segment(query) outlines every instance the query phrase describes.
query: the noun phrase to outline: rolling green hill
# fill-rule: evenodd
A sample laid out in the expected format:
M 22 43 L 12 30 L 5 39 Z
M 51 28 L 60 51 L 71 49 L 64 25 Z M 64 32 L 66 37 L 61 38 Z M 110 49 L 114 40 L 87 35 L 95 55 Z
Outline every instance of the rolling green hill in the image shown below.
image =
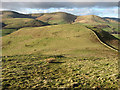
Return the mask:
M 33 27 L 23 28 L 7 36 L 3 37 L 3 55 L 7 55 L 24 54 L 28 54 L 36 52 L 40 52 L 46 54 L 67 54 L 76 55 L 80 55 L 81 50 L 85 51 L 87 50 L 91 50 L 90 53 L 94 51 L 95 50 L 104 50 L 102 49 L 109 50 L 105 46 L 100 44 L 96 37 L 91 30 L 90 30 L 84 26 L 77 24 L 66 24 L 62 25 L 56 25 L 41 27 Z M 101 33 L 101 37 L 104 33 L 104 32 Z M 110 42 L 114 42 L 115 40 L 116 39 L 112 39 L 114 40 Z M 109 33 L 105 33 L 107 34 L 109 35 Z
M 67 13 L 63 12 L 55 12 L 53 13 L 46 13 L 42 14 L 39 18 L 38 16 L 37 19 L 43 21 L 44 22 L 48 22 L 50 24 L 63 24 L 75 22 L 73 21 L 75 20 L 77 16 Z

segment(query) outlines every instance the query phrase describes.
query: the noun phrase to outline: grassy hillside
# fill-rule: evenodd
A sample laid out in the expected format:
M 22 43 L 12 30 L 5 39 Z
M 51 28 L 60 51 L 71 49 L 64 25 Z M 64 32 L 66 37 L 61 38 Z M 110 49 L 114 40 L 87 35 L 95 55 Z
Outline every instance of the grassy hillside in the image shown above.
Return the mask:
M 3 80 L 2 85 L 4 90 L 5 89 L 11 88 L 14 89 L 20 89 L 25 88 L 29 89 L 34 88 L 32 89 L 49 88 L 103 88 L 117 88 L 119 87 L 118 76 L 119 78 L 118 69 L 118 63 L 117 52 L 114 51 L 106 47 L 100 43 L 94 33 L 89 29 L 84 26 L 77 24 L 66 24 L 62 25 L 54 25 L 42 27 L 29 27 L 23 28 L 6 36 L 2 37 L 3 42 L 2 44 L 3 48 L 2 52 L 3 52 L 2 66 L 3 70 L 2 69 Z
M 79 56 L 82 48 L 83 51 L 84 50 L 88 50 L 86 49 L 92 50 L 94 49 L 95 51 L 100 49 L 101 50 L 102 48 L 107 50 L 108 49 L 103 46 L 105 45 L 101 45 L 91 30 L 90 30 L 85 27 L 78 24 L 79 25 L 75 24 L 77 25 L 65 24 L 67 25 L 57 25 L 53 26 L 39 27 L 33 27 L 23 28 L 5 37 L 3 37 L 3 55 L 7 55 L 24 54 L 28 54 L 36 52 L 40 52 L 46 54 L 69 54 L 73 55 L 73 54 L 77 55 L 77 52 Z M 94 51 L 93 53 L 95 53 Z M 91 54 L 91 51 L 90 52 Z M 93 55 L 94 57 L 94 54 Z
M 43 21 L 44 22 L 48 22 L 50 24 L 63 24 L 75 22 L 73 21 L 75 20 L 77 16 L 67 13 L 63 12 L 56 12 L 54 13 L 46 13 L 42 14 L 39 18 L 38 16 L 37 19 Z

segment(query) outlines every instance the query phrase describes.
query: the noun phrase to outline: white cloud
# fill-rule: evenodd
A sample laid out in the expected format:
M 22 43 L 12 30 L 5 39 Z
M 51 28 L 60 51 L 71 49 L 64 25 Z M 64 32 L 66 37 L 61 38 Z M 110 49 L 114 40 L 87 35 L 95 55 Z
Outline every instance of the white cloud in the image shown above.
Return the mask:
M 115 16 L 115 18 L 118 14 L 117 4 L 119 3 L 115 2 L 117 3 L 111 3 L 109 2 L 105 3 L 101 2 L 103 3 L 93 2 L 84 2 L 76 3 L 78 2 L 67 3 L 63 2 L 55 3 L 57 2 L 52 3 L 48 2 L 47 3 L 41 2 L 36 3 L 36 2 L 35 3 L 29 2 L 30 3 L 25 3 L 21 1 L 22 2 L 16 3 L 18 2 L 14 3 L 13 2 L 11 3 L 12 2 L 3 3 L 3 9 L 6 9 L 16 11 L 23 13 L 27 13 L 25 14 L 32 13 L 43 13 L 58 12 L 66 12 L 77 15 L 92 15 L 107 16 Z M 63 0 L 66 1 L 72 1 L 70 0 Z M 94 1 L 95 1 L 95 0 L 91 0 Z M 109 0 L 104 0 L 107 1 Z M 33 0 L 35 1 L 37 1 L 35 0 Z M 71 0 L 73 1 L 75 0 Z M 100 0 L 97 0 L 98 1 Z
M 23 13 L 27 14 L 30 13 L 44 13 L 59 12 L 65 12 L 80 16 L 83 15 L 97 15 L 103 17 L 118 17 L 118 8 L 117 7 L 115 8 L 101 8 L 103 9 L 99 8 L 70 8 L 72 9 L 66 8 L 56 8 L 42 9 L 21 9 L 20 12 Z

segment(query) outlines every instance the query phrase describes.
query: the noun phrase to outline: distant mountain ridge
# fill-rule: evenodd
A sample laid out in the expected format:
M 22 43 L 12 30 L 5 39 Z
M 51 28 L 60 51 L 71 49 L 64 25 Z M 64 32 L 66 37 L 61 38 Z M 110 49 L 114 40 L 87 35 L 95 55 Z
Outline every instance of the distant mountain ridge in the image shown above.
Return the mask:
M 120 18 L 116 18 L 108 17 L 102 17 L 105 19 L 109 19 L 120 22 Z
M 27 14 L 23 14 L 13 11 L 2 11 L 0 14 L 0 15 L 2 18 L 2 22 L 0 22 L 1 23 L 2 23 L 3 30 L 4 29 L 19 29 L 25 27 L 39 27 L 49 25 L 66 24 L 73 24 L 77 23 L 87 25 L 100 25 L 96 27 L 105 28 L 103 29 L 111 31 L 113 32 L 118 30 L 118 25 L 119 19 L 117 18 L 104 17 L 100 17 L 95 15 L 90 15 L 78 16 L 68 13 L 64 12 L 60 12 L 46 13 L 41 13 Z M 113 28 L 112 29 L 112 30 L 109 29 Z
M 100 19 L 100 22 L 109 22 L 110 20 L 117 21 L 118 23 L 119 19 L 119 18 L 104 17 L 100 17 L 95 15 L 89 15 L 79 16 L 73 15 L 69 13 L 64 12 L 60 12 L 46 13 L 39 13 L 27 14 L 23 14 L 13 11 L 1 11 L 0 16 L 2 16 L 2 18 L 32 18 L 40 20 L 45 22 L 49 22 L 53 24 L 54 23 L 59 23 L 57 24 L 62 23 L 67 23 L 78 22 L 82 22 L 80 23 L 84 22 L 88 22 L 88 20 L 99 22 Z

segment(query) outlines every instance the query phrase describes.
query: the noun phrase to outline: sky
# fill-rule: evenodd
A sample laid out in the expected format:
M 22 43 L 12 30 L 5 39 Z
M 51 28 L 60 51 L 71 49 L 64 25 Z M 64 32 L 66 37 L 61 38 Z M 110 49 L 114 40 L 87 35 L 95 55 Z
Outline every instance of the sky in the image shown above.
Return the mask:
M 117 19 L 118 15 L 118 4 L 117 0 L 115 1 L 117 2 L 110 0 L 112 1 L 108 2 L 106 1 L 108 0 L 104 0 L 107 2 L 101 2 L 98 0 L 95 1 L 99 1 L 97 2 L 94 1 L 96 0 L 92 0 L 91 2 L 78 2 L 74 1 L 74 2 L 69 0 L 65 0 L 61 2 L 47 2 L 43 1 L 45 2 L 39 1 L 40 2 L 36 1 L 36 2 L 32 0 L 31 2 L 19 2 L 12 0 L 13 1 L 5 0 L 3 1 L 2 2 L 2 8 L 1 6 L 0 10 L 8 10 L 17 11 L 17 12 L 26 14 L 33 13 L 42 13 L 59 12 L 65 12 L 80 16 L 83 15 L 95 15 L 103 17 L 116 17 Z

